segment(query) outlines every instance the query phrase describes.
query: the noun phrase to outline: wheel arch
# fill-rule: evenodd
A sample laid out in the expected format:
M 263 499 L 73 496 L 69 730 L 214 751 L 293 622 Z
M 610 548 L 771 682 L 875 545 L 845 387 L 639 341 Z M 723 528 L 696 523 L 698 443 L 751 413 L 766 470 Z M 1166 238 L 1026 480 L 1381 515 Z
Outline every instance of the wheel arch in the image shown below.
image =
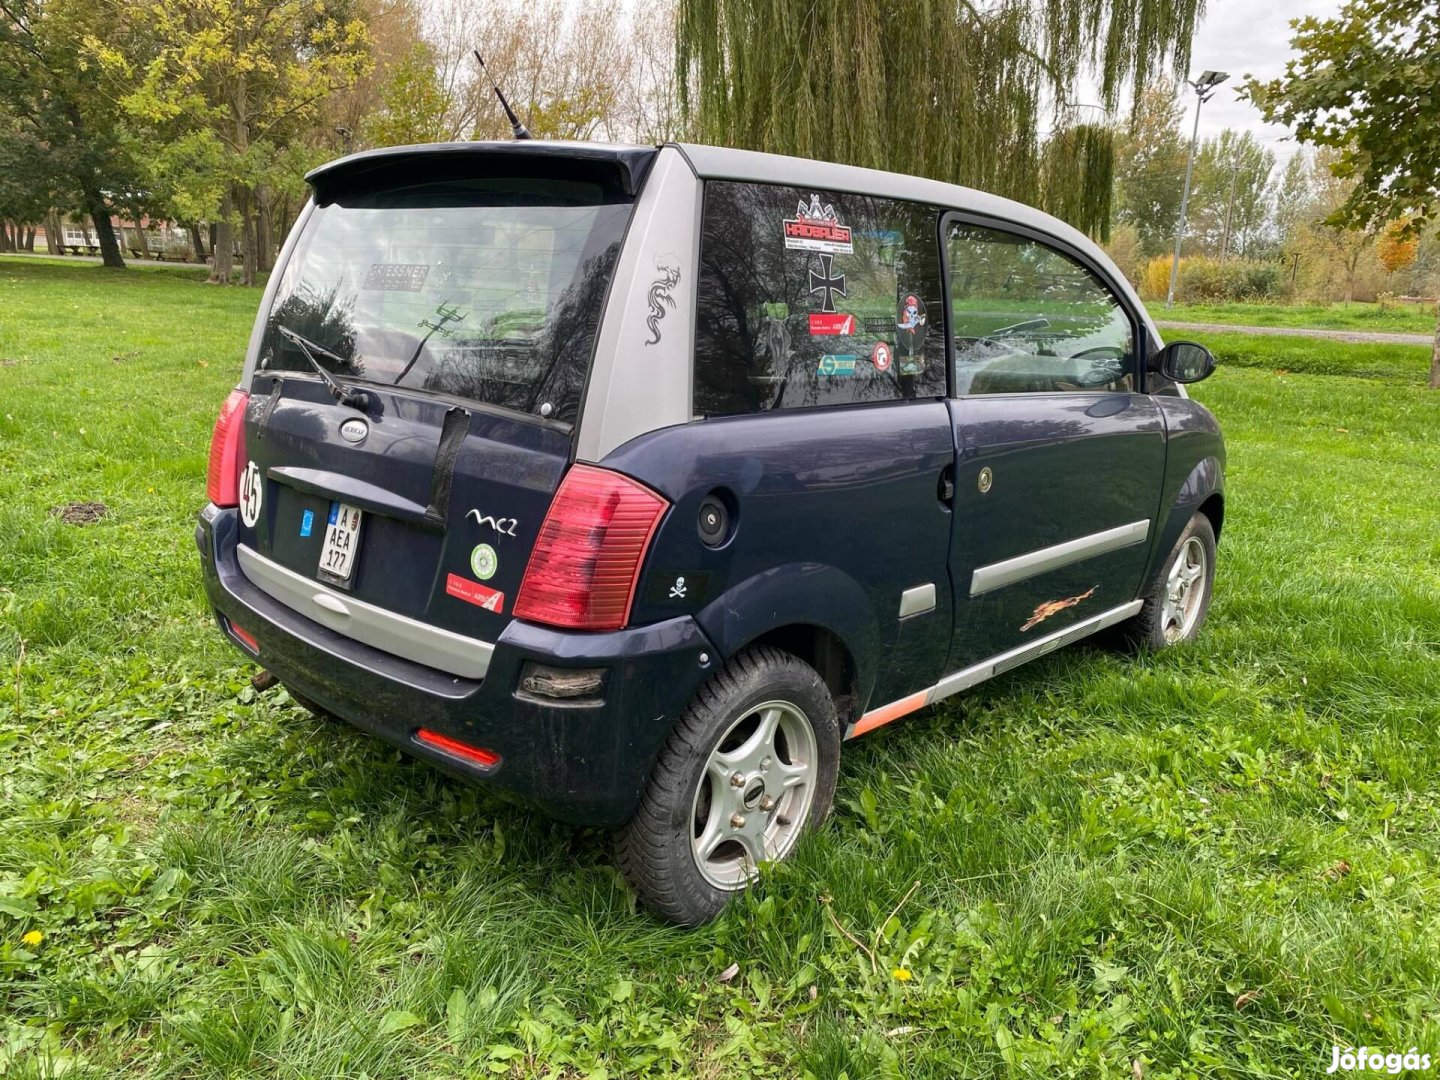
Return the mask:
M 876 678 L 879 632 L 870 597 L 857 581 L 835 567 L 809 563 L 777 566 L 742 582 L 709 603 L 697 616 L 698 623 L 726 661 L 752 645 L 771 645 L 805 661 L 817 670 L 832 694 L 843 723 L 854 718 L 872 693 Z
M 1220 538 L 1224 517 L 1224 497 L 1222 492 L 1214 491 L 1198 507 L 1197 512 L 1206 516 L 1211 524 L 1217 544 Z

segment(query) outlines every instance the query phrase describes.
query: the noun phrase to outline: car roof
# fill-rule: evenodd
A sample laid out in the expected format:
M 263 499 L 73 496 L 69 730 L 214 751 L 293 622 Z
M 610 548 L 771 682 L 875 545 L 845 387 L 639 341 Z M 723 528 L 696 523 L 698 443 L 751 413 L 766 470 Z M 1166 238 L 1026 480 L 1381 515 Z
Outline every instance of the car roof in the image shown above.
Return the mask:
M 696 144 L 677 143 L 701 179 L 739 180 L 894 198 L 968 211 L 999 219 L 1047 233 L 1094 255 L 1098 246 L 1084 234 L 1056 217 L 1025 204 L 965 186 L 899 173 L 776 154 Z

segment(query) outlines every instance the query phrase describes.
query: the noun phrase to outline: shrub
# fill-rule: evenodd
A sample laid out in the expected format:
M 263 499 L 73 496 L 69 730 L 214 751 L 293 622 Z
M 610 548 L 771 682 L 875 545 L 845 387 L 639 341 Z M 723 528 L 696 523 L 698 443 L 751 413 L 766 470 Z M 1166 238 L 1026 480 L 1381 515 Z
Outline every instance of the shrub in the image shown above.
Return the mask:
M 1276 263 L 1248 260 L 1230 260 L 1222 265 L 1218 260 L 1204 256 L 1189 256 L 1181 259 L 1176 298 L 1181 303 L 1207 303 L 1271 301 L 1284 298 L 1286 290 L 1282 268 Z M 1145 300 L 1163 300 L 1168 292 L 1171 257 L 1158 255 L 1145 266 L 1140 282 L 1140 294 Z

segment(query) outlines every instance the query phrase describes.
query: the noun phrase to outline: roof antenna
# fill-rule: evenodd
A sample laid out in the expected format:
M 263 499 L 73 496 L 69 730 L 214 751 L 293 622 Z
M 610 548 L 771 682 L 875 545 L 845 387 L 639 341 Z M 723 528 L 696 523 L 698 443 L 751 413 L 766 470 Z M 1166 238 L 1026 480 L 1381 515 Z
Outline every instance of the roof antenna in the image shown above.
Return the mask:
M 492 87 L 511 125 L 514 139 L 519 140 L 532 138 L 529 132 L 517 117 L 500 89 L 490 77 L 484 61 L 477 49 L 472 51 L 487 79 L 491 81 Z

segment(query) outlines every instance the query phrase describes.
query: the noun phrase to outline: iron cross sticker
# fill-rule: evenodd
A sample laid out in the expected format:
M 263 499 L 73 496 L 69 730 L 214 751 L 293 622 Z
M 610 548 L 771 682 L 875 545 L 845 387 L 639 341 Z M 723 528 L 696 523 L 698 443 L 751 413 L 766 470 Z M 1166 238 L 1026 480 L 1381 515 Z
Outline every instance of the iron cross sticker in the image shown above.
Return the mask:
M 811 269 L 809 276 L 810 294 L 823 293 L 821 313 L 835 313 L 834 294 L 838 293 L 842 297 L 847 296 L 846 285 L 846 276 L 842 273 L 837 275 L 832 273 L 833 261 L 833 254 L 818 254 L 821 267 L 820 272 Z

